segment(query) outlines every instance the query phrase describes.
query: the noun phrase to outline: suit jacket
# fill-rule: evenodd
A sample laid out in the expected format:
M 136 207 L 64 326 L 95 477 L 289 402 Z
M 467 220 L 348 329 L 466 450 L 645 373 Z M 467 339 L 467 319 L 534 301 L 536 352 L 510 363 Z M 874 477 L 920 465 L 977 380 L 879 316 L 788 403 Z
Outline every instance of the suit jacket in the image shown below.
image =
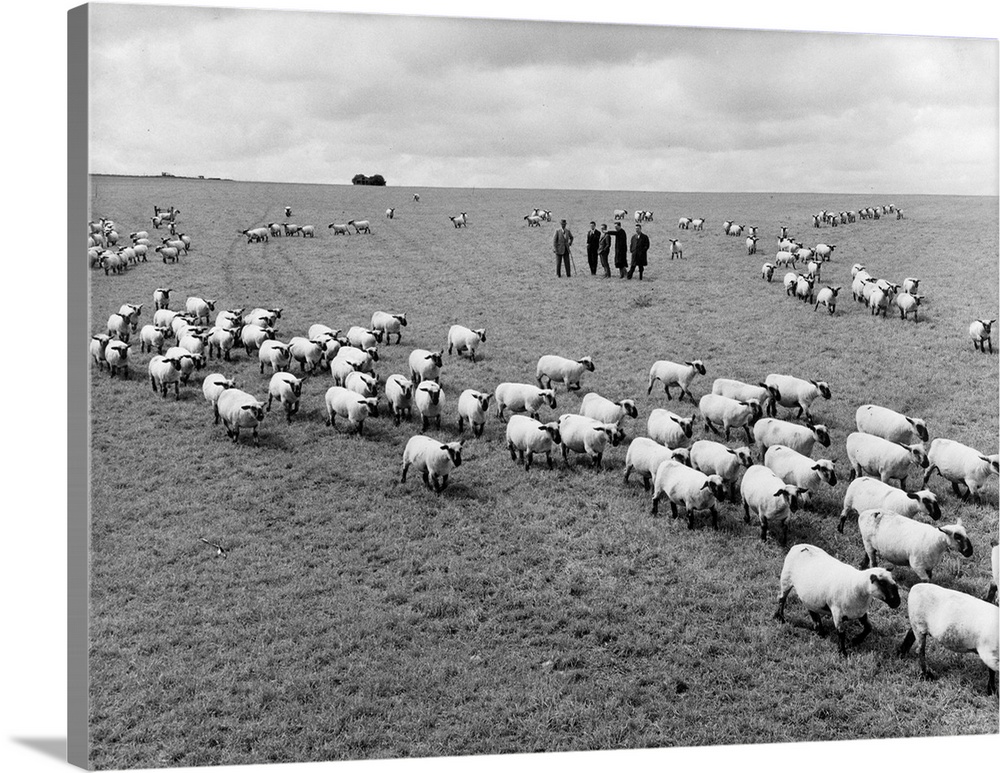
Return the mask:
M 627 233 L 622 229 L 617 228 L 609 233 L 615 238 L 615 267 L 621 267 L 627 266 Z
M 633 263 L 637 266 L 647 266 L 647 255 L 650 244 L 648 236 L 644 233 L 632 234 L 629 249 L 633 256 Z
M 560 255 L 568 253 L 569 249 L 573 242 L 573 236 L 568 227 L 564 230 L 560 228 L 556 230 L 553 243 L 555 254 Z
M 602 232 L 599 239 L 598 253 L 603 256 L 607 256 L 610 252 L 611 238 L 611 234 L 608 232 Z
M 587 236 L 587 251 L 589 256 L 596 256 L 598 252 L 598 247 L 601 237 L 601 232 L 596 229 L 592 231 L 588 231 Z

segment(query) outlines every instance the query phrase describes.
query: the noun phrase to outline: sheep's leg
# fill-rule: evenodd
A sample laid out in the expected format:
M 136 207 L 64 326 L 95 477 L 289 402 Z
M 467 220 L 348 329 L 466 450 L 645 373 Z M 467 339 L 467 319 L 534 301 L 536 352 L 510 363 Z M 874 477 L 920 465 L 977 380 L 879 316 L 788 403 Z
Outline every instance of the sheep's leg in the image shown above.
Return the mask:
M 813 629 L 818 635 L 822 636 L 825 632 L 823 627 L 822 616 L 815 611 L 809 610 L 808 613 L 813 623 Z
M 232 439 L 234 443 L 237 443 L 239 439 L 240 428 L 238 424 L 233 427 L 232 434 Z
M 748 425 L 744 425 L 743 429 L 744 429 L 748 444 L 751 445 L 753 444 L 753 437 L 750 429 Z
M 669 386 L 665 384 L 664 385 L 664 390 L 666 394 L 668 400 L 672 400 L 672 396 L 669 390 Z
M 651 514 L 655 517 L 658 513 L 658 504 L 660 493 L 655 491 L 652 499 L 652 503 Z
M 678 516 L 678 512 L 676 503 L 670 500 L 671 514 L 671 518 L 675 520 Z
M 478 438 L 482 435 L 484 428 L 484 424 L 479 424 L 477 425 L 473 425 L 474 436 Z
M 988 667 L 988 676 L 986 694 L 991 695 L 997 693 L 997 672 Z
M 766 517 L 762 516 L 760 517 L 761 525 L 761 531 L 760 533 L 761 541 L 766 541 L 768 529 L 768 522 Z
M 522 452 L 521 457 L 521 461 L 524 462 L 524 467 L 527 472 L 529 470 L 533 460 L 533 451 L 528 451 L 526 455 Z M 551 460 L 550 465 L 551 467 Z
M 259 436 L 257 427 L 255 426 L 253 429 L 252 433 L 255 447 L 259 447 Z
M 859 620 L 862 626 L 862 631 L 852 639 L 852 645 L 857 645 L 864 641 L 873 629 L 866 612 Z
M 710 508 L 710 512 L 712 519 L 712 525 L 713 529 L 718 530 L 718 514 L 717 510 L 714 506 Z
M 627 484 L 631 473 L 635 467 L 630 464 L 626 466 L 623 481 L 624 484 Z
M 922 678 L 928 680 L 932 680 L 936 678 L 935 674 L 927 668 L 925 653 L 928 633 L 924 632 L 920 636 L 918 654 Z
M 910 629 L 897 649 L 897 655 L 901 658 L 905 657 L 915 641 L 915 635 L 912 629 Z
M 217 407 L 217 403 L 213 406 L 214 414 L 214 422 L 212 422 L 216 425 L 218 424 L 220 419 L 220 415 Z
M 595 471 L 599 472 L 601 469 L 601 463 L 603 455 L 602 453 L 596 453 L 592 458 L 592 466 Z
M 458 429 L 460 433 L 463 432 L 464 428 L 464 420 L 461 414 L 458 418 Z
M 721 433 L 707 417 L 704 417 L 704 421 L 706 430 L 712 431 L 715 435 L 721 435 Z
M 433 489 L 430 479 L 429 471 L 425 469 L 422 472 L 422 479 L 425 486 L 429 489 Z
M 747 501 L 744 497 L 743 501 L 744 515 L 744 523 L 749 524 L 751 519 L 750 515 L 749 506 Z
M 782 547 L 786 546 L 787 542 L 788 532 L 788 520 L 786 519 L 783 523 L 782 535 L 779 542 Z
M 694 512 L 692 508 L 687 508 L 687 525 L 689 530 L 694 530 Z
M 650 377 L 647 390 L 647 394 L 648 396 L 651 392 L 655 378 L 651 377 Z
M 773 617 L 780 622 L 785 623 L 784 610 L 787 598 L 791 590 L 791 586 L 785 588 L 783 586 L 781 595 L 779 596 L 778 605 Z

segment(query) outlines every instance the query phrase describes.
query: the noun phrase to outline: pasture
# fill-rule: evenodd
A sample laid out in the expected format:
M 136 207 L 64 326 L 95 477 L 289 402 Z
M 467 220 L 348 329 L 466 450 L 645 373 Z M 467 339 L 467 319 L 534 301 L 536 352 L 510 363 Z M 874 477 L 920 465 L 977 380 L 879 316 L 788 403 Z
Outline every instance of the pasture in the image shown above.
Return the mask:
M 174 310 L 191 294 L 218 300 L 217 308 L 281 307 L 277 337 L 286 341 L 318 321 L 345 330 L 379 310 L 408 314 L 401 345 L 380 345 L 377 374 L 405 373 L 411 348 L 443 349 L 451 323 L 488 330 L 475 362 L 445 353 L 441 380 L 447 399 L 439 438 L 457 440 L 456 401 L 466 387 L 490 392 L 500 381 L 533 381 L 539 355 L 592 356 L 596 366 L 577 394 L 557 386 L 558 408 L 542 410 L 543 422 L 576 410 L 587 391 L 638 401 L 639 415 L 596 473 L 582 457 L 525 471 L 506 452 L 503 424 L 492 414 L 480 439 L 466 429 L 462 463 L 441 496 L 424 488 L 417 474 L 399 482 L 402 448 L 421 423 L 370 419 L 363 434 L 323 425 L 328 372 L 305 381 L 301 409 L 289 425 L 278 406 L 260 426 L 260 447 L 229 441 L 201 394 L 201 375 L 220 371 L 265 402 L 270 374 L 237 349 L 230 364 L 213 360 L 173 399 L 154 395 L 136 342 L 128 381 L 91 369 L 91 762 L 98 769 L 997 733 L 997 699 L 983 695 L 987 671 L 976 655 L 956 655 L 931 642 L 927 654 L 939 680 L 921 681 L 915 654 L 899 660 L 894 652 L 908 628 L 905 611 L 873 602 L 871 636 L 841 659 L 834 635 L 816 636 L 803 606 L 792 596 L 782 625 L 773 619 L 784 549 L 772 537 L 763 543 L 738 504 L 723 502 L 718 532 L 701 516 L 691 531 L 663 505 L 655 518 L 640 481 L 621 482 L 626 446 L 658 406 L 692 416 L 696 407 L 645 389 L 652 361 L 702 359 L 708 371 L 691 385 L 698 398 L 721 376 L 755 383 L 773 372 L 826 380 L 833 397 L 813 404 L 813 414 L 830 429 L 831 445 L 812 454 L 835 460 L 840 483 L 823 491 L 816 510 L 794 515 L 787 545 L 809 542 L 856 566 L 863 552 L 855 518 L 835 530 L 849 472 L 844 447 L 858 404 L 874 402 L 926 420 L 930 432 L 993 453 L 998 449 L 998 355 L 975 353 L 967 332 L 972 319 L 998 317 L 998 224 L 996 198 L 829 194 L 707 194 L 322 186 L 92 176 L 91 215 L 113 218 L 121 234 L 149 227 L 154 205 L 175 206 L 193 248 L 174 265 L 154 257 L 119 276 L 90 271 L 91 335 L 125 302 L 144 304 L 140 324 L 151 322 L 153 289 L 169 286 Z M 643 281 L 591 276 L 585 259 L 587 222 L 609 223 L 616 207 L 652 210 L 650 262 Z M 835 316 L 785 296 L 779 269 L 772 284 L 761 281 L 760 266 L 774 255 L 780 225 L 807 244 L 836 243 L 822 283 L 843 286 Z M 981 505 L 963 503 L 937 475 L 928 483 L 941 499 L 944 522 L 962 518 L 976 549 L 970 560 L 947 557 L 934 582 L 983 597 L 989 581 L 989 541 L 998 531 L 996 478 Z M 874 318 L 850 296 L 850 267 L 858 261 L 880 278 L 921 278 L 920 321 Z M 813 229 L 812 213 L 894 203 L 906 216 Z M 249 245 L 241 230 L 285 219 L 286 204 L 295 223 L 316 225 L 316 239 L 289 237 Z M 573 278 L 556 280 L 551 235 L 563 216 L 575 235 Z M 759 227 L 758 255 L 747 257 L 744 239 L 722 235 L 723 219 Z M 327 223 L 369 218 L 373 233 L 334 236 Z M 552 210 L 553 222 L 529 229 L 523 218 L 534 206 Z M 677 231 L 679 216 L 707 218 L 704 232 Z M 669 261 L 668 237 L 684 243 L 684 260 Z M 903 566 L 893 572 L 904 590 L 917 578 Z M 447 217 L 465 211 L 468 227 L 454 228 Z M 230 549 L 226 558 L 199 540 L 203 537 Z M 694 438 L 709 436 L 696 420 Z

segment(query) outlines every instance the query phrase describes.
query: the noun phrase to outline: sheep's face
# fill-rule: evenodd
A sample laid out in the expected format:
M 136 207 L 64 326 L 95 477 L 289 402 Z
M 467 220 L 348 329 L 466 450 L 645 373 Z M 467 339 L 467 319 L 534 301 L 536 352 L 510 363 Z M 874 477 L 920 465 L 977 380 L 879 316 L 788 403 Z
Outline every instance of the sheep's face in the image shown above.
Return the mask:
M 913 493 L 906 494 L 909 498 L 920 502 L 923 506 L 932 520 L 939 520 L 941 516 L 941 512 L 939 503 L 935 494 L 929 490 L 926 489 Z
M 715 474 L 709 476 L 703 488 L 707 487 L 715 499 L 720 500 L 724 500 L 726 495 L 726 487 L 721 477 Z
M 608 437 L 613 447 L 618 447 L 625 438 L 625 433 L 623 429 L 616 425 L 609 425 Z
M 552 422 L 547 424 L 541 425 L 540 429 L 548 434 L 554 444 L 561 444 L 561 435 L 559 431 L 559 427 L 558 422 Z
M 245 413 L 247 417 L 254 420 L 259 423 L 264 420 L 264 406 L 258 402 L 254 404 L 249 404 L 241 406 L 241 411 Z
M 751 452 L 748 446 L 744 446 L 734 449 L 734 451 L 739 461 L 746 469 L 753 465 L 753 460 Z
M 671 459 L 688 467 L 691 467 L 690 454 L 689 449 L 681 448 L 676 449 L 672 449 L 670 455 Z
M 429 400 L 431 405 L 438 405 L 440 400 L 440 389 L 435 382 L 425 382 L 427 381 L 421 383 L 418 389 L 426 394 Z
M 762 416 L 762 409 L 758 400 L 752 398 L 743 402 L 751 409 L 751 414 L 749 422 L 751 426 L 757 422 Z
M 593 372 L 595 368 L 594 364 L 591 358 L 588 356 L 584 357 L 577 361 L 579 364 L 583 365 L 586 370 Z
M 871 595 L 875 598 L 880 599 L 890 607 L 894 609 L 900 607 L 900 598 L 898 586 L 892 576 L 887 570 L 881 569 L 871 570 L 869 576 L 869 580 Z
M 439 368 L 443 366 L 443 352 L 433 352 L 428 354 L 426 358 L 428 360 L 435 366 Z
M 492 396 L 491 394 L 479 393 L 476 397 L 480 410 L 484 412 L 488 409 L 489 402 Z
M 825 447 L 830 447 L 830 439 L 827 428 L 823 425 L 814 425 L 812 428 L 818 442 Z
M 818 389 L 821 396 L 825 399 L 830 399 L 831 393 L 828 383 L 824 381 L 811 381 L 812 384 Z
M 973 547 L 971 542 L 968 537 L 967 533 L 959 520 L 955 525 L 940 527 L 940 531 L 947 535 L 950 541 L 950 546 L 964 557 L 971 557 L 973 554 Z
M 485 329 L 477 329 L 473 331 L 481 342 L 486 342 L 486 333 Z
M 692 436 L 693 428 L 693 418 L 684 419 L 674 416 L 669 417 L 680 427 L 683 432 L 684 436 L 689 438 Z
M 459 467 L 462 463 L 461 450 L 462 450 L 461 443 L 452 443 L 450 444 L 445 444 L 441 446 L 441 450 L 443 450 L 447 453 L 450 460 L 455 467 Z
M 694 368 L 696 372 L 702 375 L 706 375 L 706 370 L 703 361 L 699 360 L 692 361 L 687 361 L 686 364 Z
M 556 396 L 554 390 L 547 389 L 545 390 L 541 390 L 540 393 L 547 403 L 549 407 L 553 409 L 557 408 Z
M 393 315 L 395 319 L 399 322 L 401 326 L 407 326 L 407 322 L 405 314 L 400 315 Z
M 821 460 L 812 465 L 811 469 L 818 473 L 825 482 L 832 486 L 837 485 L 837 478 L 833 462 L 826 460 Z
M 638 414 L 637 408 L 634 400 L 628 399 L 623 399 L 619 404 L 625 412 L 625 414 L 632 418 L 637 418 Z

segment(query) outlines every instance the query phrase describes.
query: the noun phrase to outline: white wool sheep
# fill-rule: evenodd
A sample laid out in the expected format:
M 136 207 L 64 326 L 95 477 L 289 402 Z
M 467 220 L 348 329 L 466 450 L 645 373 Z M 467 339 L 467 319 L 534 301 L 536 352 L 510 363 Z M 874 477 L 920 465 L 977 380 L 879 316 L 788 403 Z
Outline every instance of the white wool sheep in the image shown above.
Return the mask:
M 463 226 L 467 227 L 467 212 L 462 212 L 457 216 L 448 216 L 452 222 L 455 228 L 463 227 Z
M 348 330 L 346 336 L 349 344 L 359 349 L 365 350 L 376 347 L 377 343 L 381 343 L 384 333 L 380 330 L 372 330 L 359 326 L 351 326 Z
M 877 286 L 871 293 L 868 299 L 868 304 L 872 315 L 876 316 L 881 312 L 884 319 L 887 315 L 888 306 L 892 303 L 894 297 L 893 293 L 887 291 Z
M 715 441 L 702 439 L 694 442 L 691 446 L 688 454 L 690 466 L 707 475 L 718 475 L 728 488 L 728 498 L 735 503 L 737 482 L 743 469 L 751 467 L 753 463 L 750 449 L 745 446 L 733 449 Z
M 990 476 L 1000 474 L 1000 455 L 996 454 L 988 456 L 973 448 L 953 440 L 937 438 L 931 442 L 928 451 L 928 466 L 923 483 L 924 487 L 935 470 L 951 483 L 954 493 L 961 496 L 965 502 L 971 495 L 975 503 L 980 503 L 980 493 Z M 966 485 L 966 491 L 963 496 L 959 487 L 960 483 Z
M 544 403 L 553 409 L 557 408 L 557 401 L 553 389 L 542 389 L 532 384 L 512 382 L 503 382 L 497 386 L 494 392 L 498 418 L 504 419 L 503 413 L 505 408 L 514 413 L 528 413 L 530 417 L 537 420 L 539 416 L 539 410 Z
M 245 315 L 243 321 L 245 325 L 255 325 L 259 327 L 263 327 L 272 328 L 276 327 L 276 321 L 281 318 L 282 308 L 258 308 L 253 309 L 249 313 Z
M 474 363 L 476 350 L 479 344 L 486 341 L 486 329 L 471 329 L 457 324 L 450 327 L 448 335 L 448 355 L 452 354 L 453 347 L 458 355 L 467 354 Z
M 752 513 L 756 515 L 761 527 L 761 540 L 766 541 L 769 528 L 781 524 L 782 528 L 781 544 L 785 545 L 787 541 L 788 524 L 791 514 L 798 511 L 802 491 L 794 484 L 785 482 L 771 469 L 762 465 L 751 465 L 744 474 L 739 488 L 744 511 L 744 523 L 750 523 Z
M 215 300 L 192 296 L 187 298 L 185 306 L 187 314 L 200 324 L 209 324 L 210 320 L 210 312 L 215 311 Z
M 752 255 L 756 254 L 757 244 L 759 237 L 752 235 L 747 237 L 746 241 L 747 255 Z
M 156 252 L 160 253 L 163 264 L 169 260 L 175 263 L 179 261 L 179 256 L 180 252 L 177 248 L 164 245 L 160 245 L 154 248 Z
M 723 495 L 723 480 L 717 475 L 707 475 L 677 461 L 667 460 L 659 465 L 653 480 L 651 513 L 657 516 L 659 500 L 664 497 L 670 502 L 672 518 L 678 517 L 678 506 L 682 506 L 686 511 L 688 529 L 694 529 L 694 512 L 707 510 L 711 514 L 713 528 L 718 529 L 718 501 Z
M 991 562 L 992 576 L 991 583 L 986 596 L 985 601 L 992 602 L 997 598 L 998 592 L 998 575 L 1000 575 L 1000 546 L 998 546 L 996 536 L 992 541 Z
M 786 273 L 783 278 L 783 286 L 786 292 L 786 296 L 793 296 L 795 293 L 798 280 L 800 275 L 793 271 Z
M 637 437 L 631 441 L 626 453 L 625 468 L 623 482 L 627 484 L 632 472 L 638 472 L 642 478 L 644 490 L 649 491 L 652 479 L 655 475 L 659 466 L 663 461 L 672 460 L 690 466 L 690 451 L 685 448 L 670 449 L 647 437 Z
M 222 374 L 218 373 L 213 373 L 205 377 L 202 384 L 203 394 L 207 402 L 211 404 L 213 411 L 214 423 L 218 425 L 220 418 L 217 405 L 218 397 L 227 389 L 235 388 L 235 382 Z
M 371 233 L 370 221 L 366 220 L 355 220 L 353 219 L 348 221 L 348 225 L 355 227 L 355 233 Z
M 313 371 L 326 362 L 325 339 L 312 340 L 299 336 L 291 338 L 288 342 L 288 346 L 291 359 L 299 364 L 300 372 Z
M 765 379 L 765 384 L 778 389 L 780 396 L 776 401 L 777 404 L 788 408 L 799 408 L 796 418 L 801 418 L 804 413 L 807 420 L 811 420 L 810 406 L 820 396 L 827 400 L 831 399 L 831 391 L 828 383 L 824 381 L 809 380 L 787 375 L 771 373 Z
M 416 385 L 425 380 L 440 381 L 440 370 L 443 364 L 443 351 L 431 351 L 424 349 L 413 349 L 408 358 L 411 379 Z
M 94 362 L 97 366 L 99 371 L 108 365 L 105 355 L 105 351 L 108 344 L 112 339 L 107 334 L 97 334 L 92 336 L 89 346 L 89 353 Z
M 378 385 L 376 377 L 371 374 L 354 371 L 345 375 L 342 385 L 346 388 L 359 394 L 364 397 L 377 397 Z
M 912 313 L 914 322 L 918 322 L 918 308 L 923 298 L 923 296 L 905 292 L 901 292 L 893 298 L 892 303 L 900 313 L 901 319 L 905 320 L 908 314 Z
M 264 405 L 250 394 L 237 388 L 231 388 L 223 391 L 218 397 L 216 403 L 218 414 L 222 421 L 227 433 L 234 443 L 238 442 L 241 429 L 251 429 L 255 447 L 259 445 L 258 425 L 263 421 L 265 414 Z
M 291 423 L 292 416 L 298 412 L 302 388 L 304 380 L 286 372 L 275 372 L 272 376 L 269 383 L 268 398 L 266 409 L 269 413 L 272 406 L 272 402 L 276 397 L 285 409 L 287 422 Z
M 272 373 L 288 370 L 287 369 L 291 361 L 291 354 L 287 343 L 269 339 L 261 342 L 258 352 L 258 356 L 260 368 L 260 373 L 263 374 L 265 366 L 270 366 Z
M 668 239 L 670 246 L 670 259 L 683 259 L 683 245 L 678 239 Z
M 823 261 L 830 261 L 832 254 L 836 247 L 836 245 L 829 245 L 824 243 L 820 243 L 815 246 L 814 251 L 815 255 Z
M 754 441 L 759 444 L 763 454 L 770 445 L 783 445 L 791 448 L 806 456 L 810 455 L 816 442 L 825 447 L 829 447 L 830 439 L 826 425 L 819 424 L 805 426 L 774 418 L 762 418 L 756 422 L 753 428 Z
M 935 521 L 941 519 L 941 511 L 936 495 L 926 489 L 911 493 L 903 491 L 874 478 L 865 476 L 857 478 L 851 482 L 845 494 L 841 515 L 837 529 L 842 534 L 847 517 L 852 513 L 856 515 L 868 509 L 886 509 L 911 518 L 923 514 Z
M 574 360 L 555 355 L 543 355 L 538 361 L 536 368 L 536 377 L 539 387 L 546 388 L 552 388 L 552 381 L 565 383 L 567 390 L 580 390 L 583 371 L 593 372 L 595 368 L 592 358 L 587 356 Z
M 343 345 L 336 350 L 336 354 L 333 361 L 331 361 L 331 371 L 335 360 L 340 360 L 351 364 L 355 370 L 374 374 L 374 363 L 380 359 L 377 351 L 374 347 L 363 350 L 347 345 Z M 328 343 L 328 353 L 330 347 Z
M 773 263 L 767 262 L 762 265 L 761 273 L 762 277 L 765 281 L 770 282 L 772 281 L 773 275 L 776 267 Z
M 409 439 L 404 449 L 401 483 L 405 483 L 408 470 L 411 466 L 421 473 L 425 486 L 439 494 L 448 486 L 450 472 L 462 464 L 461 452 L 462 448 L 462 441 L 446 443 L 424 435 L 416 435 Z
M 162 356 L 156 355 L 148 362 L 148 370 L 151 386 L 154 393 L 159 392 L 164 399 L 167 395 L 168 386 L 172 384 L 175 390 L 175 399 L 179 399 L 179 388 L 182 374 L 181 369 L 182 360 L 177 357 Z
M 209 333 L 202 328 L 194 328 L 190 326 L 184 329 L 183 334 L 179 337 L 178 346 L 193 354 L 197 354 L 205 356 L 206 344 Z
M 615 402 L 594 392 L 590 392 L 583 397 L 580 407 L 580 413 L 603 423 L 614 423 L 621 426 L 626 416 L 637 419 L 638 411 L 635 401 L 627 398 Z
M 918 291 L 920 279 L 911 277 L 906 277 L 902 283 L 902 291 L 906 293 L 914 294 Z
M 401 375 L 393 374 L 386 378 L 384 392 L 389 405 L 389 409 L 393 416 L 394 424 L 398 426 L 402 418 L 409 418 L 412 414 L 413 382 Z
M 370 324 L 371 329 L 382 331 L 385 337 L 386 344 L 390 343 L 390 335 L 395 333 L 397 345 L 401 339 L 401 327 L 407 326 L 406 314 L 397 314 L 380 311 L 373 312 Z
M 900 489 L 905 489 L 906 479 L 916 466 L 925 470 L 929 465 L 926 448 L 920 443 L 907 445 L 893 442 L 877 436 L 862 432 L 851 432 L 846 439 L 846 450 L 851 469 L 850 479 L 866 474 L 879 477 L 883 482 L 888 483 L 893 479 L 900 480 Z
M 781 249 L 777 251 L 773 260 L 774 265 L 777 267 L 784 267 L 794 269 L 796 268 L 796 257 L 794 253 L 788 250 Z M 786 291 L 788 274 L 785 275 L 786 283 Z
M 216 326 L 208 331 L 207 345 L 208 345 L 208 357 L 214 356 L 222 357 L 225 361 L 230 361 L 230 352 L 236 344 L 236 332 L 230 329 L 226 329 Z
M 131 344 L 118 340 L 109 340 L 104 349 L 104 356 L 109 368 L 110 376 L 121 375 L 126 381 L 129 377 L 128 355 Z
M 138 320 L 141 313 L 142 304 L 134 304 L 126 303 L 121 306 L 118 313 L 126 317 L 128 320 L 131 332 L 137 331 L 138 327 Z
M 107 324 L 107 335 L 122 341 L 128 343 L 130 339 L 131 325 L 129 317 L 120 313 L 114 313 L 109 316 Z
M 878 436 L 890 441 L 909 444 L 928 440 L 929 436 L 926 424 L 922 419 L 908 416 L 878 405 L 870 404 L 863 404 L 856 411 L 856 424 L 858 431 Z
M 931 635 L 942 647 L 959 653 L 976 652 L 988 670 L 986 695 L 997 693 L 997 675 L 1000 664 L 1000 610 L 992 604 L 959 591 L 945 588 L 929 583 L 917 583 L 910 590 L 908 598 L 908 612 L 910 628 L 899 648 L 899 655 L 904 657 L 919 638 L 918 654 L 922 677 L 931 679 L 936 676 L 926 667 L 926 638 Z
M 736 400 L 757 400 L 762 409 L 771 414 L 774 401 L 780 398 L 780 390 L 775 386 L 770 386 L 762 382 L 754 385 L 733 379 L 719 378 L 713 381 L 712 394 L 721 395 Z
M 324 324 L 317 323 L 310 326 L 306 337 L 310 340 L 319 340 L 325 338 L 334 339 L 338 339 L 342 338 L 342 330 L 338 329 L 334 329 Z
M 162 354 L 166 335 L 171 330 L 166 327 L 158 327 L 151 324 L 147 324 L 142 327 L 139 334 L 140 342 L 140 349 L 142 353 L 150 353 L 155 349 L 157 354 Z
M 695 400 L 689 388 L 691 383 L 698 374 L 705 375 L 706 371 L 704 364 L 701 360 L 693 360 L 680 363 L 664 360 L 658 360 L 652 365 L 649 372 L 647 394 L 651 393 L 654 382 L 658 380 L 663 384 L 667 399 L 673 399 L 669 389 L 672 385 L 680 388 L 680 394 L 678 399 L 683 399 L 685 392 L 690 398 L 694 404 Z
M 974 343 L 974 349 L 981 351 L 985 353 L 988 344 L 990 354 L 993 352 L 991 334 L 991 329 L 996 320 L 994 319 L 987 320 L 977 319 L 970 324 L 969 329 L 969 335 Z
M 440 428 L 440 419 L 445 399 L 444 392 L 436 382 L 425 379 L 417 384 L 414 391 L 413 401 L 421 418 L 421 429 L 426 431 L 431 418 L 435 419 L 435 427 Z
M 379 414 L 377 397 L 363 397 L 357 393 L 344 387 L 335 385 L 329 388 L 325 394 L 324 399 L 327 417 L 324 423 L 328 426 L 336 427 L 336 420 L 338 416 L 348 420 L 356 425 L 359 436 L 363 434 L 363 426 L 366 419 L 370 417 L 377 418 Z
M 822 634 L 822 613 L 830 613 L 838 637 L 840 654 L 846 657 L 846 643 L 845 622 L 858 619 L 862 626 L 862 631 L 852 639 L 852 645 L 858 645 L 868 636 L 872 629 L 868 614 L 872 599 L 879 599 L 893 609 L 901 605 L 898 585 L 887 570 L 876 568 L 864 570 L 857 569 L 842 562 L 814 545 L 798 544 L 791 548 L 785 558 L 781 572 L 776 619 L 784 623 L 784 609 L 788 595 L 793 590 L 807 609 L 818 633 Z
M 328 225 L 328 229 L 333 229 L 335 235 L 341 234 L 344 235 L 350 235 L 350 225 L 346 223 L 342 224 L 332 223 Z
M 947 552 L 954 551 L 965 557 L 973 555 L 973 547 L 960 518 L 955 524 L 937 527 L 922 523 L 889 510 L 870 509 L 859 513 L 858 524 L 865 551 L 860 569 L 878 565 L 878 558 L 896 566 L 909 565 L 922 581 L 929 581 L 935 568 Z
M 670 448 L 676 448 L 685 447 L 689 445 L 693 430 L 693 417 L 684 418 L 666 409 L 653 409 L 647 420 L 647 435 L 654 440 Z
M 624 438 L 624 431 L 616 424 L 606 424 L 578 414 L 562 414 L 558 422 L 560 438 L 560 445 L 564 461 L 568 464 L 568 451 L 587 454 L 591 460 L 594 471 L 601 469 L 601 461 L 608 443 L 617 447 Z
M 535 454 L 545 454 L 547 465 L 550 470 L 553 465 L 551 454 L 553 450 L 561 441 L 558 422 L 551 422 L 544 424 L 527 416 L 517 415 L 509 417 L 505 433 L 507 447 L 513 461 L 519 461 L 524 465 L 525 471 L 529 470 Z
M 804 302 L 813 302 L 815 280 L 809 277 L 800 274 L 797 279 L 795 289 L 795 297 Z
M 815 300 L 814 311 L 818 310 L 819 305 L 824 305 L 829 313 L 834 314 L 836 310 L 837 298 L 841 287 L 824 286 L 816 295 Z
M 248 357 L 254 352 L 259 350 L 262 344 L 266 341 L 273 341 L 275 338 L 275 331 L 271 328 L 266 328 L 251 324 L 247 324 L 242 327 L 240 331 L 240 339 Z
M 186 386 L 191 376 L 196 369 L 200 370 L 205 365 L 205 359 L 203 355 L 190 353 L 186 348 L 178 346 L 174 346 L 167 349 L 163 356 L 167 358 L 179 360 L 180 378 L 180 383 Z
M 748 442 L 753 442 L 751 427 L 761 418 L 762 412 L 760 404 L 756 399 L 744 400 L 737 400 L 717 394 L 704 394 L 699 401 L 699 411 L 704 421 L 706 430 L 710 430 L 716 434 L 721 434 L 716 424 L 725 429 L 725 438 L 729 441 L 731 429 L 736 428 L 743 428 Z
M 243 317 L 244 309 L 229 309 L 220 311 L 216 316 L 215 325 L 216 327 L 227 330 L 239 331 L 243 325 Z
M 458 402 L 458 428 L 461 433 L 464 429 L 464 422 L 468 421 L 472 428 L 475 437 L 481 437 L 486 420 L 489 403 L 494 396 L 490 393 L 486 393 L 471 389 L 466 389 L 460 394 Z
M 775 445 L 768 448 L 764 456 L 763 463 L 787 484 L 791 484 L 799 488 L 800 502 L 805 509 L 812 509 L 812 499 L 819 491 L 824 483 L 832 487 L 838 483 L 833 460 L 814 460 L 786 446 Z
M 330 375 L 333 383 L 339 386 L 344 386 L 347 378 L 351 373 L 357 372 L 357 364 L 345 358 L 335 357 L 329 364 Z

